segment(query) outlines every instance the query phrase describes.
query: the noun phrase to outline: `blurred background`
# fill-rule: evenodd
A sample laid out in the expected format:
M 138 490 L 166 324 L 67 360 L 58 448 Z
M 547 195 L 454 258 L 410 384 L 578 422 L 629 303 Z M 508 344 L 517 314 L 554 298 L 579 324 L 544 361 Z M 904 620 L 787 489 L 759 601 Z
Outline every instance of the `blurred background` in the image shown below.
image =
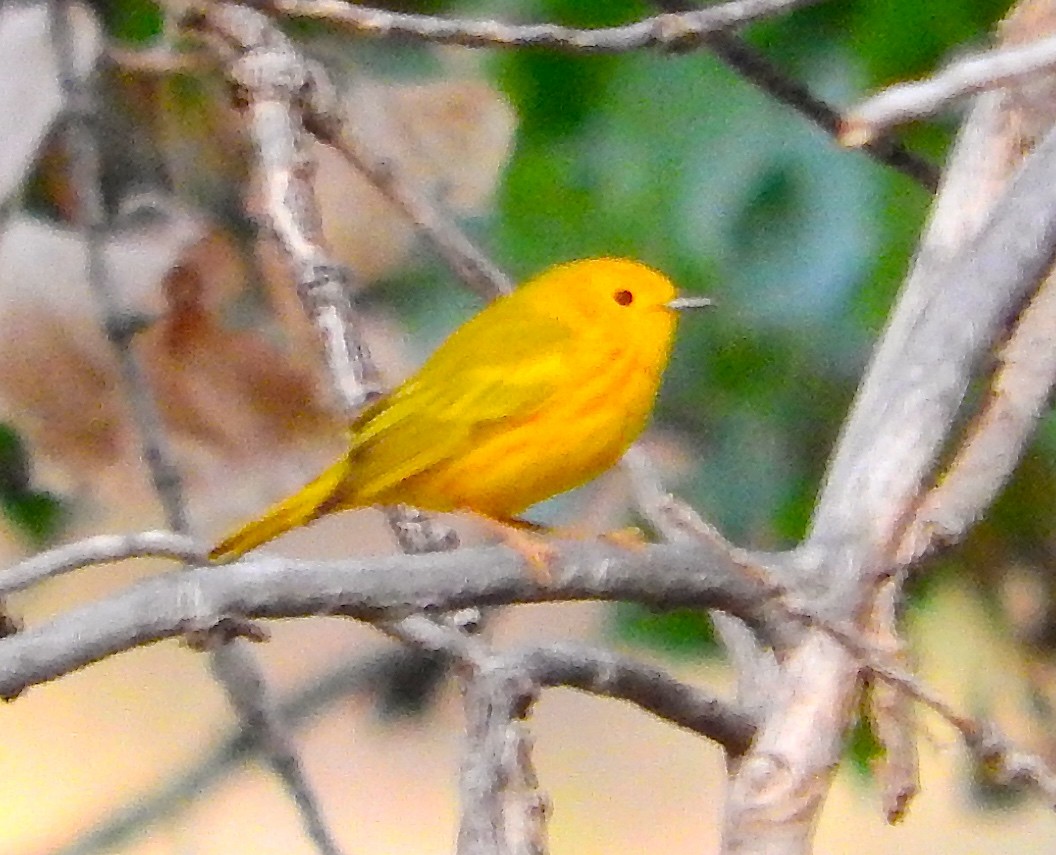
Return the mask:
M 516 280 L 558 261 L 599 254 L 633 255 L 669 273 L 686 292 L 713 295 L 721 309 L 684 322 L 647 445 L 668 485 L 738 543 L 766 549 L 793 546 L 804 532 L 830 449 L 916 244 L 931 195 L 911 180 L 835 143 L 702 51 L 581 57 L 541 51 L 471 50 L 358 39 L 303 20 L 284 27 L 339 83 L 350 122 L 404 175 L 456 217 Z M 186 487 L 194 534 L 208 540 L 303 482 L 342 448 L 341 425 L 308 327 L 278 256 L 256 240 L 246 142 L 220 71 L 172 33 L 177 8 L 143 0 L 115 0 L 78 6 L 73 35 L 78 63 L 98 63 L 104 200 L 112 223 L 105 250 L 122 307 L 148 321 L 134 340 Z M 0 501 L 5 562 L 90 534 L 164 526 L 146 475 L 120 377 L 86 278 L 59 118 L 63 96 L 44 3 L 0 5 L 0 102 L 12 120 L 0 128 Z M 169 642 L 121 656 L 28 693 L 2 710 L 0 853 L 310 853 L 292 806 L 252 755 L 201 655 Z M 370 628 L 323 618 L 274 624 L 272 641 L 255 647 L 293 721 L 310 780 L 347 852 L 427 855 L 452 850 L 461 723 L 458 689 L 430 662 L 403 654 Z M 1053 760 L 1055 427 L 1048 419 L 1007 491 L 964 548 L 934 564 L 914 587 L 908 629 L 920 673 L 965 712 L 993 715 L 1020 741 Z M 554 802 L 551 836 L 554 852 L 695 852 L 716 848 L 725 774 L 719 749 L 627 706 L 562 690 L 548 690 L 531 721 L 542 787 Z M 986 44 L 1009 5 L 1001 0 L 858 0 L 820 5 L 746 30 L 746 40 L 783 71 L 838 107 Z M 973 777 L 950 730 L 922 719 L 923 790 L 901 827 L 885 826 L 868 768 L 874 745 L 860 726 L 819 828 L 818 851 L 1052 852 L 1056 823 L 1037 800 Z M 400 379 L 480 304 L 365 181 L 320 145 L 316 186 L 333 253 L 357 272 L 367 335 L 388 383 Z M 570 637 L 608 644 L 720 689 L 731 682 L 704 615 L 656 613 L 634 606 L 566 605 L 506 610 L 491 627 L 498 643 Z M 649 2 L 557 0 L 387 4 L 387 9 L 591 27 L 626 23 L 658 12 Z M 140 561 L 86 570 L 17 596 L 12 609 L 29 624 L 167 568 L 161 561 Z M 390 553 L 395 547 L 382 517 L 371 511 L 333 517 L 275 543 L 274 552 L 305 557 Z M 540 508 L 535 518 L 600 531 L 633 522 L 625 479 L 617 472 Z M 959 118 L 907 128 L 907 146 L 941 164 Z M 467 542 L 477 533 L 454 519 Z

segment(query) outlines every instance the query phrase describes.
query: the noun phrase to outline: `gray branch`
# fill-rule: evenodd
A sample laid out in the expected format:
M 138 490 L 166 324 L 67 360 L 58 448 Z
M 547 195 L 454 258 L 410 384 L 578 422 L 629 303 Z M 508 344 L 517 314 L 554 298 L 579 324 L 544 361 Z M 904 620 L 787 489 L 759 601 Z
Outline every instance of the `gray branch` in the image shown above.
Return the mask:
M 937 548 L 945 547 L 960 541 L 991 504 L 1012 475 L 1040 419 L 1049 410 L 1049 401 L 1056 376 L 1056 275 L 1050 275 L 1034 299 L 1021 315 L 1008 340 L 998 354 L 998 368 L 991 383 L 990 392 L 974 419 L 962 444 L 943 476 L 923 500 L 903 538 L 899 554 L 899 563 L 910 564 Z
M 0 597 L 25 589 L 45 580 L 88 566 L 147 556 L 171 558 L 192 564 L 205 562 L 207 549 L 187 535 L 164 531 L 148 531 L 122 535 L 98 535 L 37 554 L 0 572 Z
M 885 130 L 897 124 L 928 117 L 955 101 L 990 89 L 1009 86 L 1051 72 L 1056 62 L 1056 37 L 1050 36 L 1029 43 L 1003 47 L 961 59 L 927 79 L 895 85 L 871 97 L 848 112 L 842 122 L 840 138 L 845 145 L 858 146 L 867 143 Z
M 828 471 L 807 541 L 798 551 L 806 585 L 814 587 L 813 609 L 829 622 L 856 622 L 881 578 L 892 571 L 896 544 L 929 478 L 958 411 L 969 379 L 999 334 L 1029 300 L 1052 261 L 1056 237 L 1056 134 L 1051 131 L 1010 181 L 977 234 L 970 229 L 951 240 L 948 220 L 935 220 L 860 389 Z M 788 654 L 778 685 L 773 687 L 774 707 L 731 782 L 724 834 L 727 853 L 801 853 L 807 850 L 814 823 L 842 749 L 843 734 L 859 691 L 860 661 L 844 644 L 817 626 Z M 965 215 L 947 187 L 936 208 L 950 219 Z M 772 774 L 776 768 L 787 770 L 776 783 Z
M 731 758 L 737 758 L 747 749 L 755 732 L 754 722 L 749 715 L 704 689 L 679 681 L 661 669 L 609 651 L 572 643 L 556 643 L 549 646 L 507 654 L 508 667 L 521 669 L 540 687 L 564 686 L 595 694 L 629 701 L 660 718 L 703 736 L 723 746 Z
M 282 15 L 320 19 L 343 27 L 358 35 L 383 38 L 403 37 L 436 43 L 475 47 L 543 48 L 590 53 L 617 53 L 649 48 L 673 50 L 701 46 L 711 34 L 731 29 L 761 18 L 785 13 L 820 2 L 816 0 L 736 0 L 695 11 L 657 15 L 626 26 L 583 30 L 549 24 L 529 25 L 511 25 L 488 20 L 473 21 L 391 12 L 336 0 L 262 0 L 261 7 Z
M 74 66 L 67 14 L 68 3 L 53 0 L 53 27 L 63 89 L 72 108 L 66 134 L 70 160 L 71 183 L 77 198 L 76 221 L 85 234 L 87 245 L 87 277 L 102 312 L 104 328 L 112 344 L 154 489 L 163 507 L 169 527 L 176 533 L 187 534 L 189 527 L 181 479 L 167 447 L 160 415 L 142 368 L 132 349 L 132 338 L 138 328 L 118 301 L 107 271 L 102 240 L 109 223 L 102 193 L 101 157 L 96 132 L 98 109 L 93 75 L 78 76 Z M 245 721 L 264 741 L 272 767 L 293 799 L 311 838 L 323 855 L 337 855 L 337 850 L 323 823 L 319 809 L 301 771 L 300 764 L 265 697 L 261 668 L 238 639 L 211 647 L 209 653 L 214 672 Z M 72 566 L 53 563 L 50 569 L 58 573 Z M 23 565 L 23 582 L 27 579 Z
M 689 606 L 719 608 L 742 617 L 754 625 L 766 622 L 768 588 L 721 554 L 698 547 L 692 549 L 656 546 L 629 553 L 599 545 L 563 544 L 550 586 L 538 585 L 514 551 L 498 547 L 385 558 L 322 563 L 259 558 L 218 568 L 208 567 L 168 573 L 137 584 L 108 599 L 86 605 L 0 641 L 0 696 L 13 697 L 29 686 L 54 679 L 103 658 L 144 644 L 196 630 L 205 630 L 230 617 L 251 619 L 340 614 L 368 621 L 395 620 L 424 610 L 437 612 L 473 606 L 592 599 L 636 601 L 661 607 Z
M 341 855 L 341 851 L 326 824 L 317 801 L 310 787 L 299 757 L 294 748 L 287 724 L 283 721 L 277 706 L 270 697 L 259 665 L 247 648 L 248 641 L 223 639 L 211 649 L 210 668 L 224 689 L 245 730 L 249 731 L 275 775 L 281 780 L 294 802 L 309 838 L 322 855 Z
M 160 416 L 141 366 L 132 350 L 132 339 L 140 324 L 119 301 L 108 271 L 103 245 L 109 222 L 102 189 L 102 167 L 97 134 L 99 111 L 94 68 L 81 73 L 77 67 L 69 15 L 71 4 L 68 0 L 50 0 L 52 37 L 55 46 L 60 82 L 68 107 L 64 139 L 69 158 L 70 183 L 75 199 L 74 223 L 84 235 L 86 250 L 85 261 L 87 280 L 99 307 L 102 325 L 113 348 L 152 484 L 164 511 L 167 525 L 174 532 L 187 533 L 188 524 L 182 483 L 166 443 Z

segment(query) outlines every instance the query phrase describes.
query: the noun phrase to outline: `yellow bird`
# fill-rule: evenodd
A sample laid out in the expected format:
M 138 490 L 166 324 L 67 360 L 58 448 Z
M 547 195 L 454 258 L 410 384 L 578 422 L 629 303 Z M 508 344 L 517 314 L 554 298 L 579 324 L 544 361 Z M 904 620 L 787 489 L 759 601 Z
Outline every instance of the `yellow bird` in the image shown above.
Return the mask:
M 413 376 L 366 408 L 350 426 L 348 451 L 317 478 L 217 544 L 209 555 L 214 561 L 229 561 L 289 530 L 345 509 L 402 504 L 434 512 L 467 511 L 518 528 L 531 527 L 515 517 L 528 507 L 584 483 L 613 466 L 641 432 L 653 408 L 663 370 L 668 362 L 679 309 L 711 305 L 709 299 L 680 297 L 667 277 L 634 260 L 598 258 L 557 265 L 490 305 L 455 331 Z

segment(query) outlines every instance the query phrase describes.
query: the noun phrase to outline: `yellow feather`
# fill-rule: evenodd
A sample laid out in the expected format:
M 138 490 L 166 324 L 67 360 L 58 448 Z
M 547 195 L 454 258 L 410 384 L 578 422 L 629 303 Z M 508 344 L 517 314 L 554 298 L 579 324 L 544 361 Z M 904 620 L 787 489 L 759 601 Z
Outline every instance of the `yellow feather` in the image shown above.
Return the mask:
M 295 493 L 268 509 L 262 517 L 248 523 L 219 542 L 209 553 L 209 558 L 214 561 L 223 562 L 230 561 L 292 529 L 309 523 L 328 511 L 327 503 L 346 476 L 347 462 L 343 457 L 311 482 Z

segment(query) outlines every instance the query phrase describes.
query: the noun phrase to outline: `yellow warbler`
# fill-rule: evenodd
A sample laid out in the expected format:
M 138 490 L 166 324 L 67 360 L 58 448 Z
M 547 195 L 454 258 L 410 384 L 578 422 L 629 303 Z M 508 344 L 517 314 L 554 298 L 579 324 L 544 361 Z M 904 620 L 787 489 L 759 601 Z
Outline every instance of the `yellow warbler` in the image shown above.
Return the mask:
M 557 265 L 506 296 L 496 300 L 454 332 L 413 376 L 365 409 L 350 427 L 348 452 L 313 481 L 219 543 L 209 554 L 213 560 L 230 560 L 287 531 L 333 512 L 370 506 L 404 504 L 433 512 L 467 511 L 520 528 L 526 525 L 514 517 L 529 506 L 586 482 L 612 466 L 640 433 L 653 407 L 662 372 L 668 362 L 678 309 L 711 304 L 706 298 L 679 298 L 667 277 L 635 261 L 601 257 Z

